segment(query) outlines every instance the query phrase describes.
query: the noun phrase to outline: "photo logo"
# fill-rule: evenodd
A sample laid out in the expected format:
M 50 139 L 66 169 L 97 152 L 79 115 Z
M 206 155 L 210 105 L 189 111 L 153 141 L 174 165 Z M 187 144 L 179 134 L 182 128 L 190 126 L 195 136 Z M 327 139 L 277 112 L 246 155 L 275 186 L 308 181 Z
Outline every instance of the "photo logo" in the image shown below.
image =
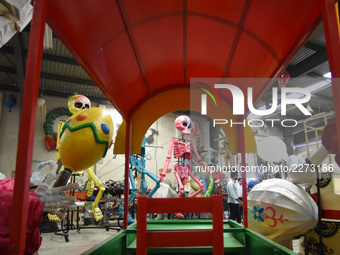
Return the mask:
M 217 103 L 214 97 L 210 91 L 204 88 L 200 87 L 198 88 L 202 90 L 205 92 L 208 93 L 206 94 L 202 94 L 201 100 L 202 100 L 201 106 L 202 105 L 201 109 L 202 115 L 206 115 L 207 107 L 207 98 L 207 94 L 209 95 L 212 99 L 216 107 L 217 105 Z M 213 88 L 212 87 L 213 92 L 217 97 L 222 107 L 222 101 L 216 90 Z M 205 85 L 207 85 L 206 84 L 199 82 L 200 84 Z
M 311 94 L 310 91 L 304 88 L 299 88 L 285 87 L 281 89 L 281 115 L 286 116 L 287 109 L 287 105 L 295 105 L 304 115 L 308 116 L 312 115 L 306 108 L 303 104 L 308 102 L 311 98 Z M 215 84 L 213 88 L 224 89 L 228 89 L 232 93 L 233 111 L 233 115 L 244 115 L 245 113 L 244 107 L 245 103 L 245 97 L 241 89 L 234 85 L 228 84 Z M 247 102 L 248 108 L 250 112 L 256 115 L 264 116 L 269 115 L 275 112 L 278 106 L 278 92 L 277 88 L 272 88 L 272 104 L 270 108 L 265 110 L 261 110 L 255 109 L 253 102 L 253 88 L 248 86 L 247 91 Z M 208 93 L 201 95 L 201 115 L 207 115 L 207 94 L 211 97 L 216 105 L 216 101 L 212 94 L 205 89 L 201 88 L 200 89 Z M 305 96 L 301 98 L 289 98 L 288 95 L 292 93 L 297 93 Z M 216 91 L 215 95 L 217 95 L 222 105 L 221 100 Z
M 254 102 L 253 87 L 247 87 L 246 94 L 237 86 L 232 84 L 216 84 L 209 86 L 205 83 L 199 82 L 200 85 L 204 85 L 204 87 L 197 87 L 205 93 L 201 94 L 201 115 L 208 115 L 207 102 L 207 95 L 209 95 L 217 108 L 218 104 L 215 98 L 216 95 L 222 107 L 222 101 L 220 95 L 225 94 L 226 90 L 231 93 L 232 99 L 232 110 L 234 116 L 241 116 L 246 114 L 245 107 L 245 103 L 246 101 L 249 112 L 250 113 L 257 116 L 261 116 L 261 118 L 249 118 L 240 122 L 236 122 L 232 119 L 213 119 L 213 126 L 218 125 L 230 124 L 231 128 L 234 125 L 240 125 L 254 127 L 262 127 L 266 124 L 272 127 L 277 123 L 280 122 L 282 127 L 294 127 L 298 124 L 296 120 L 292 119 L 264 119 L 263 116 L 267 116 L 272 114 L 281 109 L 281 116 L 286 116 L 288 106 L 291 108 L 295 106 L 298 109 L 306 116 L 310 116 L 312 115 L 303 104 L 308 103 L 311 98 L 311 93 L 307 88 L 287 87 L 282 87 L 281 90 L 280 101 L 277 87 L 272 88 L 272 95 L 270 107 L 260 107 L 263 109 L 255 109 Z M 219 89 L 218 93 L 216 89 Z

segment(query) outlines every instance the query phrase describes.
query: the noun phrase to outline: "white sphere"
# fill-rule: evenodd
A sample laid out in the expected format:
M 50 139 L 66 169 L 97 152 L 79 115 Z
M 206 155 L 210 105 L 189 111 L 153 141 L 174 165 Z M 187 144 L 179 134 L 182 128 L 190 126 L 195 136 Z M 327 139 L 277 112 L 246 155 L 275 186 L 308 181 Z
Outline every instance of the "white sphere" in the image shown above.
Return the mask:
M 296 236 L 303 234 L 317 225 L 318 215 L 317 205 L 308 193 L 300 187 L 286 180 L 278 179 L 269 179 L 255 185 L 248 195 L 248 216 L 249 228 L 257 232 L 278 243 L 283 243 Z

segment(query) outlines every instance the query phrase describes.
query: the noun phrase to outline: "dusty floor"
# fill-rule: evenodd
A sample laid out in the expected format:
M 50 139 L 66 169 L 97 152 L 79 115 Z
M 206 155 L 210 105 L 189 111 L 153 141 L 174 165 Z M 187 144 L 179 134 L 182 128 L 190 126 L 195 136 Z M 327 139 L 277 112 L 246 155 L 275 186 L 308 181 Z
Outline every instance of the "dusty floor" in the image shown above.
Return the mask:
M 66 243 L 64 236 L 58 235 L 54 233 L 42 233 L 42 244 L 39 250 L 39 255 L 77 255 L 82 253 L 86 251 L 97 244 L 109 238 L 118 233 L 118 231 L 111 229 L 107 232 L 105 228 L 81 228 L 80 231 L 76 230 L 70 230 L 68 233 L 69 235 L 68 239 L 70 240 Z

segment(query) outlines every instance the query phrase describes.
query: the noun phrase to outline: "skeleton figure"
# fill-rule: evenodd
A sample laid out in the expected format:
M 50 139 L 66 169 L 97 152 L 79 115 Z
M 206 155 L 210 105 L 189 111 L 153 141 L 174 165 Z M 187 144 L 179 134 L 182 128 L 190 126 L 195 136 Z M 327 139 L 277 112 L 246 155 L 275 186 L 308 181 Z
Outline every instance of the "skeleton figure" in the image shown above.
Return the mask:
M 195 197 L 204 190 L 204 186 L 199 179 L 194 176 L 191 172 L 191 167 L 189 163 L 185 164 L 185 160 L 191 160 L 192 156 L 191 149 L 192 149 L 197 160 L 202 167 L 206 170 L 206 167 L 202 161 L 193 143 L 191 142 L 186 142 L 183 138 L 178 140 L 171 139 L 166 161 L 165 165 L 161 174 L 160 181 L 162 182 L 164 177 L 165 177 L 170 163 L 172 151 L 174 148 L 174 158 L 177 159 L 177 163 L 175 163 L 174 169 L 174 173 L 179 186 L 179 191 L 176 197 L 181 197 L 184 192 L 184 188 L 183 184 L 182 179 L 190 177 L 201 187 L 197 191 L 190 195 L 190 197 Z M 188 116 L 182 115 L 177 117 L 175 121 L 175 127 L 180 131 L 182 135 L 190 135 L 191 131 L 191 120 Z M 179 213 L 176 213 L 176 216 L 180 218 L 184 218 L 183 214 Z
M 99 190 L 95 200 L 92 205 L 92 210 L 94 214 L 96 221 L 100 221 L 103 217 L 101 210 L 98 206 L 101 197 L 105 190 L 105 188 L 103 184 L 93 172 L 93 166 L 88 168 L 84 169 L 87 173 L 90 180 L 88 183 L 92 184 L 93 187 L 95 183 Z M 82 95 L 74 95 L 68 99 L 68 105 L 69 111 L 73 114 L 70 119 L 82 110 L 87 109 L 91 109 L 91 102 L 86 96 Z M 58 122 L 58 136 L 57 147 L 59 150 L 60 144 L 60 137 L 65 124 L 64 122 Z M 88 190 L 88 196 L 93 195 L 93 188 Z M 59 151 L 56 156 L 57 163 L 60 157 Z M 58 221 L 58 218 L 50 217 L 50 220 Z M 82 171 L 77 171 L 78 174 L 82 174 Z M 87 139 L 91 139 L 90 137 Z
M 141 182 L 140 187 L 142 196 L 143 195 L 145 195 L 148 189 L 146 180 L 146 176 L 150 177 L 156 184 L 156 185 L 147 196 L 147 198 L 148 198 L 152 197 L 155 192 L 161 187 L 160 182 L 158 178 L 148 171 L 145 167 L 145 142 L 146 140 L 145 137 L 142 143 L 142 147 L 141 154 L 138 154 L 130 155 L 130 161 L 131 167 L 130 165 L 129 173 L 130 183 L 132 187 L 131 191 L 132 191 L 130 195 L 129 196 L 129 204 L 133 201 L 137 194 L 138 189 L 135 182 L 134 171 L 139 173 L 140 175 L 141 173 Z M 124 204 L 120 204 L 119 211 L 123 218 L 124 216 Z M 134 223 L 134 219 L 129 215 L 128 216 L 128 223 Z

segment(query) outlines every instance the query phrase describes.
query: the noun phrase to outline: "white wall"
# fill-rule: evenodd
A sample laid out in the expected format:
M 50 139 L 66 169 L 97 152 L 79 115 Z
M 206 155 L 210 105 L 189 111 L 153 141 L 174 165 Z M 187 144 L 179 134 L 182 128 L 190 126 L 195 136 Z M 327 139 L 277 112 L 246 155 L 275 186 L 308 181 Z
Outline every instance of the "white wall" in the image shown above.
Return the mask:
M 45 146 L 45 137 L 46 137 L 44 129 L 43 124 L 39 123 L 37 118 L 36 120 L 35 135 L 34 139 L 34 143 L 32 163 L 32 167 L 33 171 L 35 170 L 37 165 L 41 162 L 49 160 L 55 160 L 55 151 L 48 152 Z M 47 115 L 48 113 L 56 108 L 62 107 L 66 107 L 67 109 L 67 104 L 68 100 L 66 98 L 50 97 L 44 96 L 43 98 L 45 99 L 46 105 L 46 111 Z M 55 132 L 57 132 L 57 120 L 54 125 L 55 129 Z M 66 120 L 66 117 L 61 118 L 65 120 Z
M 2 106 L 0 124 L 0 171 L 7 177 L 12 177 L 12 171 L 15 170 L 18 138 L 18 133 L 19 131 L 21 98 L 19 93 L 14 93 L 4 92 L 4 99 L 8 94 L 13 94 L 17 98 L 17 102 L 10 112 L 3 101 Z M 45 146 L 45 132 L 42 124 L 36 120 L 34 144 L 33 148 L 32 169 L 34 170 L 39 162 L 55 159 L 55 152 L 48 152 Z M 67 107 L 67 99 L 55 97 L 50 97 L 44 96 L 46 103 L 46 109 L 47 115 L 52 110 L 59 107 Z

